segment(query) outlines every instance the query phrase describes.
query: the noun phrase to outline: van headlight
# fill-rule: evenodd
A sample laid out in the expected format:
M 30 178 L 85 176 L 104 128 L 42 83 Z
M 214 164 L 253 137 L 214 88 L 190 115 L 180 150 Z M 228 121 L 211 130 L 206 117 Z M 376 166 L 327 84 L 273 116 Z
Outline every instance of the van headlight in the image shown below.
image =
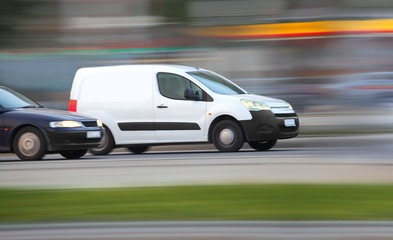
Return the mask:
M 72 121 L 66 120 L 68 121 L 54 121 L 49 123 L 49 126 L 53 128 L 70 128 L 83 127 L 82 123 L 77 121 Z
M 244 106 L 245 107 L 250 111 L 270 110 L 271 110 L 270 106 L 269 106 L 263 102 L 260 102 L 246 99 L 242 99 L 241 102 Z

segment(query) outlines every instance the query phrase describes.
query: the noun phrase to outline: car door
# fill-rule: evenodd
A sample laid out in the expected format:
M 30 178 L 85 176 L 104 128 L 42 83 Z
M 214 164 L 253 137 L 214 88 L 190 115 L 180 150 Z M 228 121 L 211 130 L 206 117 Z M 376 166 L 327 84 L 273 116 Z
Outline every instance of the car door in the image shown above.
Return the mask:
M 171 73 L 159 72 L 156 76 L 158 92 L 155 96 L 154 102 L 155 104 L 155 123 L 157 142 L 192 142 L 205 141 L 207 140 L 206 131 L 206 114 L 207 102 L 203 100 L 202 95 L 204 94 L 203 90 L 190 80 L 182 76 Z M 191 89 L 196 98 L 194 99 L 186 99 L 184 93 L 186 89 Z

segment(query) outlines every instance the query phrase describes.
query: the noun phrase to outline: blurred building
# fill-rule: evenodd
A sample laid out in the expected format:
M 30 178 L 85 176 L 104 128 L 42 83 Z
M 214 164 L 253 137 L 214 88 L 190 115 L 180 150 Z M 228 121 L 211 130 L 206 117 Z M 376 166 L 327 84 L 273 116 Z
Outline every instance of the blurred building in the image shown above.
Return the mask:
M 334 86 L 339 86 L 347 74 L 374 72 L 391 72 L 393 52 L 389 47 L 393 30 L 393 2 L 385 0 L 364 1 L 360 0 L 216 0 L 212 1 L 204 0 L 14 0 L 0 2 L 0 83 L 24 92 L 49 106 L 65 108 L 73 75 L 78 68 L 87 66 L 144 63 L 175 63 L 200 66 L 217 71 L 239 83 L 249 91 L 284 98 L 303 111 L 316 109 L 314 105 L 353 105 L 354 99 L 337 96 Z M 382 90 L 385 96 L 390 96 L 389 83 Z M 382 102 L 391 100 L 387 97 Z

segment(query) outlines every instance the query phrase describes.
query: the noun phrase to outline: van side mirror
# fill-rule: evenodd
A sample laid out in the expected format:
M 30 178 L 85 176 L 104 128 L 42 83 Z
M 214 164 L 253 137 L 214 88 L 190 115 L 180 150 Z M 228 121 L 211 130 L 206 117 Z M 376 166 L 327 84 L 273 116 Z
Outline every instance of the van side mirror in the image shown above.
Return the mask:
M 197 94 L 196 96 L 194 92 L 191 88 L 187 88 L 186 90 L 185 88 L 184 95 L 185 99 L 189 100 L 200 101 L 200 98 Z

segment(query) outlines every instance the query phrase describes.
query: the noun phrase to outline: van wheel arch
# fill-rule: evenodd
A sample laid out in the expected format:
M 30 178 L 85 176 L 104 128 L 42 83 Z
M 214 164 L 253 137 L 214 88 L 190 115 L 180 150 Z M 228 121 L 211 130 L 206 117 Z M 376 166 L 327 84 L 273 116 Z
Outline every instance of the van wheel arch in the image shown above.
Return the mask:
M 237 119 L 229 115 L 221 115 L 214 119 L 212 123 L 210 124 L 209 128 L 208 137 L 208 141 L 209 143 L 213 143 L 212 135 L 214 127 L 220 122 L 224 120 L 231 120 L 237 123 L 242 130 L 243 132 L 243 136 L 246 136 L 243 128 Z M 242 139 L 245 141 L 246 141 L 246 138 Z
M 224 120 L 229 120 L 233 121 L 237 123 L 241 129 L 243 135 L 243 139 L 244 143 L 246 140 L 245 136 L 246 136 L 243 128 L 237 119 L 229 115 L 222 115 L 213 120 L 213 121 L 210 125 L 208 133 L 208 142 L 211 143 L 213 142 L 212 137 L 213 130 L 216 125 L 220 122 Z

